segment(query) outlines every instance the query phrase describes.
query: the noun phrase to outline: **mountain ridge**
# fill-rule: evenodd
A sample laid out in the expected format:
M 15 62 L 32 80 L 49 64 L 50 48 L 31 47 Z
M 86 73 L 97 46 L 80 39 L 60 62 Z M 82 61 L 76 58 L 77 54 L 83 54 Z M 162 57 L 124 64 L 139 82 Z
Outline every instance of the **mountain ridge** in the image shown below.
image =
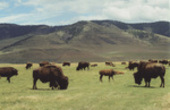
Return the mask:
M 107 20 L 101 21 L 94 21 L 80 21 L 71 25 L 59 26 L 36 25 L 36 26 L 29 25 L 23 26 L 12 24 L 0 24 L 0 62 L 7 62 L 20 63 L 30 61 L 34 62 L 38 62 L 44 60 L 54 61 L 61 62 L 66 60 L 69 61 L 79 61 L 83 60 L 94 61 L 117 60 L 144 59 L 153 57 L 154 58 L 169 58 L 169 51 L 170 41 L 169 30 L 166 24 L 170 24 L 169 22 L 159 22 L 157 26 L 155 23 L 137 24 L 128 24 L 116 21 Z M 162 23 L 166 26 L 163 29 L 163 31 L 158 31 L 156 30 L 159 26 L 161 24 L 160 28 L 162 28 Z

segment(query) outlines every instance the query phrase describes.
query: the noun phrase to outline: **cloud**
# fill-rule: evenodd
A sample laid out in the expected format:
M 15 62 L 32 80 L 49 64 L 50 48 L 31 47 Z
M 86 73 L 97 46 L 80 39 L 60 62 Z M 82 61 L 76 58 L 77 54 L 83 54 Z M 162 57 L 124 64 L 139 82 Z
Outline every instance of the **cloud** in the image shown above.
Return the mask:
M 3 23 L 7 23 L 5 22 L 10 23 L 12 22 L 10 21 L 17 22 L 22 20 L 26 21 L 22 18 L 27 18 L 31 15 L 27 14 L 21 14 L 17 15 L 13 15 L 5 17 L 0 18 L 0 21 Z
M 6 8 L 8 8 L 9 4 L 5 2 L 0 2 L 0 10 L 2 10 Z
M 105 4 L 105 7 L 102 12 L 107 16 L 110 18 L 117 19 L 115 20 L 120 20 L 128 22 L 148 22 L 158 20 L 170 20 L 170 17 L 168 13 L 170 13 L 170 12 L 169 8 L 166 8 L 166 2 L 160 2 L 159 0 L 155 0 L 158 2 L 154 3 L 150 2 L 146 2 L 143 0 L 138 0 L 134 1 L 130 0 L 131 1 L 119 1 L 108 3 Z M 164 8 L 160 8 L 163 6 L 165 6 Z M 155 1 L 153 0 L 152 0 L 153 2 Z M 158 4 L 160 3 L 161 5 Z
M 99 0 L 49 0 L 26 0 L 28 1 L 22 0 L 14 0 L 16 1 L 14 6 L 18 7 L 22 7 L 22 9 L 24 9 L 31 8 L 32 10 L 26 13 L 24 11 L 19 13 L 9 15 L 3 18 L 0 18 L 0 22 L 6 22 L 10 21 L 15 22 L 21 24 L 35 23 L 35 24 L 39 23 L 43 24 L 44 23 L 55 25 L 70 23 L 72 23 L 76 22 L 80 20 L 101 20 L 105 19 L 118 20 L 125 22 L 148 22 L 161 20 L 165 20 L 170 21 L 170 17 L 169 12 L 170 14 L 169 5 L 169 0 Z M 2 2 L 0 2 L 0 9 L 2 8 L 1 7 Z M 4 10 L 5 6 L 5 5 L 2 6 Z M 8 7 L 7 3 L 6 7 Z M 12 10 L 10 11 L 14 11 L 16 10 Z

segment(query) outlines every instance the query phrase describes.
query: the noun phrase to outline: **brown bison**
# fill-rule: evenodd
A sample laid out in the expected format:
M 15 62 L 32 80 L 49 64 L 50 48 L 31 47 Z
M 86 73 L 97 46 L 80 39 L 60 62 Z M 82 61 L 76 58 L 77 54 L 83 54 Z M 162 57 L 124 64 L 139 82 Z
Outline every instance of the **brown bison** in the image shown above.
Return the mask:
M 140 85 L 143 78 L 144 78 L 145 82 L 145 87 L 150 87 L 151 78 L 157 78 L 159 76 L 161 79 L 161 83 L 160 87 L 164 87 L 165 84 L 164 83 L 165 67 L 161 64 L 159 63 L 145 62 L 140 62 L 139 66 L 138 67 L 138 71 L 135 73 L 134 74 L 135 83 L 136 83 Z
M 18 73 L 17 69 L 16 69 L 12 67 L 1 67 L 0 70 L 0 77 L 7 77 L 8 82 L 10 83 L 10 78 L 15 75 L 18 75 Z
M 126 65 L 126 62 L 121 62 L 122 65 Z
M 47 61 L 42 61 L 44 62 L 40 62 L 39 65 L 41 67 L 46 66 L 44 65 L 49 65 L 51 63 Z
M 72 64 L 69 62 L 63 62 L 62 66 L 70 66 Z
M 91 67 L 95 67 L 99 65 L 96 64 L 92 64 Z
M 60 67 L 53 65 L 47 65 L 42 67 L 41 67 L 37 69 L 33 70 L 33 89 L 37 89 L 36 84 L 37 80 L 40 79 L 40 81 L 44 83 L 49 82 L 50 82 L 50 87 L 52 87 L 52 89 L 56 88 L 59 84 L 61 90 L 62 89 L 67 89 L 69 81 L 68 83 L 68 77 L 63 74 L 61 67 Z
M 137 62 L 129 61 L 129 63 L 128 67 L 125 68 L 128 68 L 130 70 L 134 70 L 137 66 L 138 68 L 139 63 Z
M 31 68 L 33 64 L 31 63 L 27 63 L 25 68 L 27 69 Z
M 103 70 L 100 70 L 99 72 L 100 78 L 99 78 L 102 83 L 102 77 L 104 76 L 108 76 L 109 80 L 110 83 L 110 76 L 113 80 L 113 75 L 116 75 L 116 71 L 115 71 L 112 69 L 107 69 Z
M 111 62 L 108 61 L 106 62 L 105 63 L 106 66 L 110 66 L 115 67 L 115 66 L 116 65 Z
M 77 71 L 80 70 L 84 69 L 85 71 L 85 68 L 88 68 L 89 71 L 89 67 L 90 63 L 88 62 L 79 62 L 77 68 L 76 69 Z

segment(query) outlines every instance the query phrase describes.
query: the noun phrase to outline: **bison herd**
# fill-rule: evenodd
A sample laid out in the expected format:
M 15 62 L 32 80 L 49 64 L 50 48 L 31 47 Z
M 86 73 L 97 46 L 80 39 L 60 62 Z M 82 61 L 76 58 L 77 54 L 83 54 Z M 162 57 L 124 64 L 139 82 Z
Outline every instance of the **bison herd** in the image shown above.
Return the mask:
M 155 60 L 151 60 L 151 59 L 147 61 L 129 61 L 129 63 L 127 67 L 124 68 L 126 69 L 133 70 L 136 68 L 137 70 L 138 71 L 133 74 L 135 82 L 135 83 L 140 85 L 143 79 L 144 79 L 145 83 L 145 87 L 150 87 L 150 83 L 152 78 L 155 78 L 160 77 L 161 81 L 161 83 L 160 87 L 165 87 L 165 80 L 164 78 L 166 69 L 165 68 L 164 64 L 169 64 L 170 67 L 170 61 L 166 60 L 159 60 L 161 61 Z M 43 83 L 45 83 L 49 82 L 49 87 L 51 87 L 53 89 L 57 88 L 60 89 L 67 89 L 69 82 L 69 78 L 63 74 L 62 68 L 47 61 L 44 62 L 40 62 L 39 65 L 40 67 L 36 69 L 33 70 L 33 89 L 37 89 L 36 83 L 38 79 Z M 1 67 L 0 70 L 0 77 L 7 77 L 8 82 L 10 83 L 10 78 L 15 75 L 18 75 L 18 70 L 12 67 Z M 124 72 L 113 70 L 115 69 L 104 69 L 99 71 L 99 79 L 102 83 L 102 77 L 107 75 L 110 83 L 110 78 L 114 79 L 113 78 L 114 75 L 124 74 Z M 76 68 L 77 71 L 82 70 L 89 70 L 90 64 L 89 62 L 79 62 L 77 67 Z M 116 65 L 111 62 L 106 61 L 105 64 L 107 66 L 115 67 Z M 33 65 L 31 62 L 27 63 L 25 68 L 28 69 L 32 67 Z M 62 66 L 71 66 L 71 63 L 69 62 L 63 62 Z M 91 67 L 95 67 L 99 65 L 97 64 L 91 64 Z M 126 62 L 121 62 L 122 65 L 126 65 Z

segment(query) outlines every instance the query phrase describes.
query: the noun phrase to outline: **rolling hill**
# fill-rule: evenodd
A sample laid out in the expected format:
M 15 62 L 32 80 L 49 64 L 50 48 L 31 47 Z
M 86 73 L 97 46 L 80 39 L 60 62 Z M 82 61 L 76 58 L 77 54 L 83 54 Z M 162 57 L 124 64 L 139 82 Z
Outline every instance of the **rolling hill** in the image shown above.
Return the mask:
M 127 24 L 122 22 L 105 20 L 103 21 L 81 21 L 71 25 L 61 26 L 34 25 L 28 25 L 4 24 L 0 24 L 0 63 L 17 63 L 34 62 L 38 62 L 46 60 L 53 62 L 57 62 L 70 61 L 75 62 L 83 60 L 84 61 L 99 61 L 114 60 L 112 61 L 121 60 L 144 59 L 150 59 L 148 58 L 156 59 L 160 59 L 169 58 L 170 54 L 170 34 L 169 22 L 142 23 L 136 24 Z

